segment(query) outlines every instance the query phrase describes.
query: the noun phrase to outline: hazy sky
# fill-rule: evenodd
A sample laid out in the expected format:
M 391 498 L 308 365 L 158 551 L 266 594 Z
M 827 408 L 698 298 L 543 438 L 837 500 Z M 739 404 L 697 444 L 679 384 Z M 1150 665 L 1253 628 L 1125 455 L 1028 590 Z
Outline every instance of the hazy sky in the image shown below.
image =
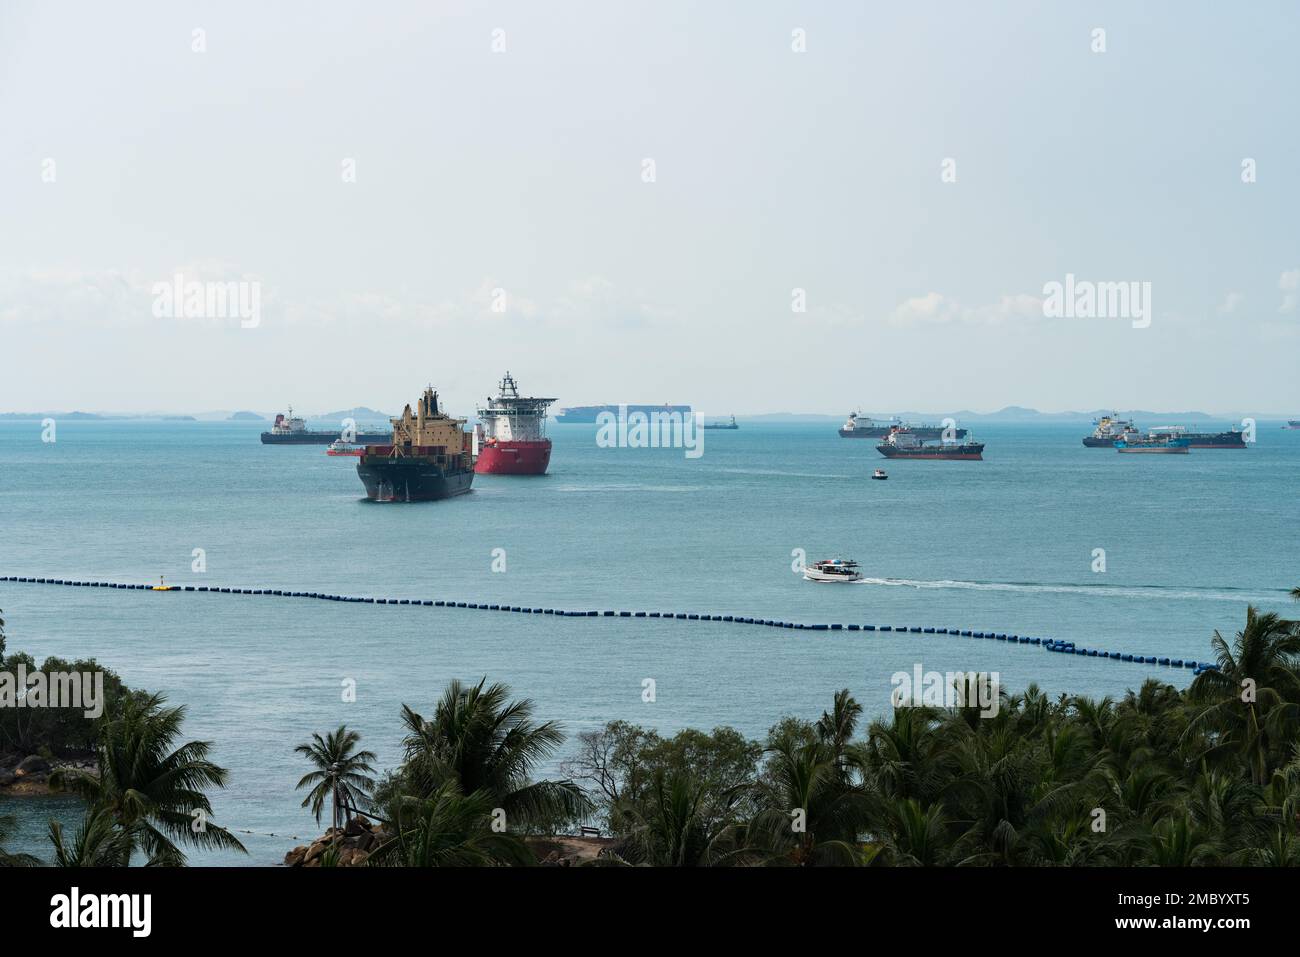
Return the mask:
M 726 2 L 26 3 L 0 5 L 0 410 L 399 407 L 430 381 L 463 413 L 510 368 L 527 393 L 561 396 L 561 403 L 688 402 L 709 413 L 1032 407 L 1300 411 L 1300 246 L 1299 5 L 1292 3 L 790 3 Z M 1043 316 L 1043 286 L 1070 273 L 1083 280 L 1151 282 L 1152 323 Z M 184 279 L 258 282 L 261 323 L 154 315 L 154 283 Z M 805 289 L 807 312 L 792 312 L 793 289 Z M 1257 182 L 1242 183 L 1243 159 L 1254 160 Z

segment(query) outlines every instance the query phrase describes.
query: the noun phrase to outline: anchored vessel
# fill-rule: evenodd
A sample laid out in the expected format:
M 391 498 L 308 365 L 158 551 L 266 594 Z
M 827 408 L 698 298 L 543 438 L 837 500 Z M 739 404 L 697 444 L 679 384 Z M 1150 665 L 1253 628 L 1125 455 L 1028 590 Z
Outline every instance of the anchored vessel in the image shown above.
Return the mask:
M 738 430 L 739 426 L 733 414 L 728 421 L 721 421 L 704 424 L 702 428 L 712 430 Z
M 648 416 L 654 413 L 678 413 L 685 417 L 690 415 L 692 410 L 689 405 L 654 405 L 632 404 L 621 407 L 616 404 L 612 405 L 583 406 L 559 409 L 555 422 L 564 424 L 579 423 L 595 423 L 600 413 L 607 412 L 617 416 L 621 408 L 625 408 L 628 415 L 639 411 Z
M 291 405 L 286 413 L 277 414 L 271 430 L 261 433 L 261 443 L 266 444 L 315 444 L 328 445 L 344 437 L 341 430 L 308 430 L 303 418 L 294 415 Z M 388 434 L 384 432 L 358 432 L 350 440 L 360 444 L 388 441 Z
M 1204 449 L 1224 449 L 1245 448 L 1244 433 L 1234 429 L 1222 432 L 1189 432 L 1182 426 L 1164 426 L 1151 429 L 1147 438 L 1172 437 L 1186 439 L 1189 448 Z
M 853 582 L 861 579 L 862 575 L 857 570 L 857 563 L 850 560 L 833 559 L 819 561 L 805 568 L 803 577 L 807 580 L 819 582 Z
M 466 420 L 449 417 L 439 409 L 437 393 L 429 386 L 419 400 L 415 414 L 407 404 L 401 417 L 392 419 L 393 431 L 389 445 L 368 445 L 358 460 L 357 471 L 365 487 L 368 498 L 375 501 L 429 501 L 447 498 L 470 490 L 474 475 L 474 460 L 471 449 L 471 435 L 464 430 Z
M 1189 440 L 1185 437 L 1177 437 L 1169 435 L 1162 436 L 1151 436 L 1129 440 L 1120 440 L 1115 442 L 1115 448 L 1121 453 L 1172 454 L 1186 454 L 1189 450 Z
M 894 430 L 901 427 L 909 430 L 921 439 L 941 439 L 945 431 L 942 427 L 906 425 L 901 426 L 897 423 L 876 423 L 871 418 L 862 416 L 860 412 L 851 412 L 843 425 L 839 430 L 839 435 L 844 438 L 885 438 Z M 953 428 L 949 434 L 951 438 L 962 439 L 966 437 L 968 430 Z
M 1113 414 L 1108 416 L 1104 416 L 1094 422 L 1096 427 L 1092 435 L 1083 438 L 1083 445 L 1092 448 L 1112 448 L 1117 440 L 1124 439 L 1135 439 L 1139 437 L 1139 433 L 1131 420 L 1122 420 Z
M 480 421 L 476 429 L 476 437 L 481 432 L 482 436 L 474 470 L 479 474 L 541 475 L 547 471 L 552 445 L 551 440 L 544 435 L 544 424 L 547 410 L 556 398 L 520 397 L 514 378 L 507 371 L 499 386 L 499 395 L 495 398 L 489 397 L 486 405 L 476 410 Z
M 1237 449 L 1246 447 L 1244 432 L 1234 429 L 1217 432 L 1190 432 L 1183 426 L 1164 426 L 1150 429 L 1145 438 L 1131 420 L 1122 420 L 1113 414 L 1097 419 L 1095 433 L 1082 439 L 1085 446 L 1111 448 L 1120 440 L 1130 445 L 1145 439 L 1159 438 L 1169 435 L 1186 439 L 1189 448 L 1208 449 Z
M 973 441 L 965 442 L 950 442 L 926 443 L 919 435 L 909 428 L 895 427 L 877 448 L 880 453 L 888 458 L 950 460 L 982 460 L 983 443 Z

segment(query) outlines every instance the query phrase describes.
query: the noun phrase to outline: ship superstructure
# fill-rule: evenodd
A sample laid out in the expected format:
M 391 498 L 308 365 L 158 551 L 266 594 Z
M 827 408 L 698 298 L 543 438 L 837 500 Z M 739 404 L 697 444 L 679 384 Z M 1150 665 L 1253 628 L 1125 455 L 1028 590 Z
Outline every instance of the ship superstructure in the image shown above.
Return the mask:
M 476 471 L 481 474 L 541 475 L 547 470 L 552 446 L 551 440 L 545 436 L 545 421 L 548 409 L 557 399 L 548 397 L 526 397 L 519 394 L 516 382 L 508 370 L 498 387 L 498 395 L 487 399 L 486 404 L 477 410 L 479 443 Z

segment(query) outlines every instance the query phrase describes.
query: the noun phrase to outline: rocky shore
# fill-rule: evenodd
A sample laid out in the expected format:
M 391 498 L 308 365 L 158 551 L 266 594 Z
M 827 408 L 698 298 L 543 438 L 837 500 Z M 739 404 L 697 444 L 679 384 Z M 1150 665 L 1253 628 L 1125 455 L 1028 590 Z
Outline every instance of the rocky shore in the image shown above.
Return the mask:
M 38 755 L 9 754 L 0 756 L 0 794 L 8 796 L 31 796 L 46 795 L 50 793 L 49 778 L 54 771 L 61 768 L 72 768 L 97 773 L 97 766 L 92 757 L 78 758 L 48 759 Z

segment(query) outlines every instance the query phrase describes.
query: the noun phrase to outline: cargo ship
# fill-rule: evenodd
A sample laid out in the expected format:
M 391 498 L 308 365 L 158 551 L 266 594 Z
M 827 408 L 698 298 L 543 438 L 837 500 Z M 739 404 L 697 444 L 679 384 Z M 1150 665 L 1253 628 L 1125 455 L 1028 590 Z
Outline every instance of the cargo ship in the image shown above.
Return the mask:
M 901 425 L 895 422 L 877 423 L 867 417 L 863 417 L 860 412 L 851 412 L 838 433 L 843 438 L 887 438 L 894 429 L 905 428 L 922 440 L 942 439 L 945 431 L 942 427 L 923 425 Z M 949 433 L 953 438 L 962 439 L 966 437 L 968 430 L 955 428 Z
M 649 416 L 654 413 L 679 414 L 685 417 L 690 416 L 692 411 L 690 405 L 650 405 L 632 404 L 624 406 L 614 405 L 585 406 L 566 408 L 561 408 L 556 415 L 556 422 L 563 424 L 576 424 L 596 423 L 601 412 L 608 412 L 615 416 L 619 415 L 620 408 L 625 409 L 628 415 L 639 412 Z
M 1151 436 L 1130 440 L 1120 440 L 1115 442 L 1115 448 L 1121 453 L 1164 454 L 1185 454 L 1189 452 L 1189 439 L 1165 435 L 1163 436 Z
M 1190 449 L 1246 449 L 1244 433 L 1234 429 L 1221 432 L 1188 432 L 1183 426 L 1165 426 L 1151 429 L 1147 437 L 1157 438 L 1167 436 L 1186 439 Z
M 1290 430 L 1300 430 L 1300 420 L 1288 420 L 1288 424 L 1282 428 Z
M 912 429 L 904 427 L 894 427 L 883 442 L 876 449 L 887 458 L 947 460 L 982 460 L 983 443 L 973 441 L 961 442 L 926 442 Z
M 498 388 L 499 394 L 477 410 L 479 422 L 475 429 L 475 439 L 479 440 L 475 468 L 477 474 L 540 475 L 546 473 L 553 443 L 543 434 L 547 410 L 556 398 L 520 397 L 514 378 L 507 371 Z
M 1113 448 L 1116 441 L 1123 439 L 1136 439 L 1141 435 L 1131 420 L 1122 420 L 1113 414 L 1108 416 L 1103 416 L 1094 422 L 1095 428 L 1091 436 L 1083 437 L 1083 446 L 1093 448 Z
M 733 414 L 728 421 L 718 421 L 704 424 L 702 428 L 710 430 L 738 430 L 739 426 Z
M 449 417 L 440 410 L 437 393 L 429 385 L 418 402 L 416 413 L 407 403 L 401 417 L 391 419 L 393 429 L 389 444 L 367 446 L 357 462 L 357 472 L 365 487 L 367 499 L 383 502 L 414 502 L 440 500 L 470 491 L 475 472 L 471 435 L 463 428 L 467 420 Z
M 1156 438 L 1171 435 L 1187 439 L 1189 448 L 1206 449 L 1237 449 L 1246 447 L 1244 432 L 1234 429 L 1218 432 L 1188 432 L 1184 426 L 1163 426 L 1150 429 L 1145 438 Z M 1083 444 L 1088 447 L 1114 448 L 1117 440 L 1132 444 L 1144 438 L 1143 434 L 1137 429 L 1132 420 L 1121 420 L 1113 414 L 1096 420 L 1096 428 L 1093 434 L 1083 439 Z
M 294 416 L 291 405 L 286 413 L 277 414 L 270 432 L 261 432 L 261 443 L 266 444 L 314 444 L 329 445 L 342 438 L 358 444 L 383 443 L 389 439 L 388 432 L 357 431 L 354 435 L 344 437 L 342 429 L 334 430 L 308 430 L 304 418 Z

